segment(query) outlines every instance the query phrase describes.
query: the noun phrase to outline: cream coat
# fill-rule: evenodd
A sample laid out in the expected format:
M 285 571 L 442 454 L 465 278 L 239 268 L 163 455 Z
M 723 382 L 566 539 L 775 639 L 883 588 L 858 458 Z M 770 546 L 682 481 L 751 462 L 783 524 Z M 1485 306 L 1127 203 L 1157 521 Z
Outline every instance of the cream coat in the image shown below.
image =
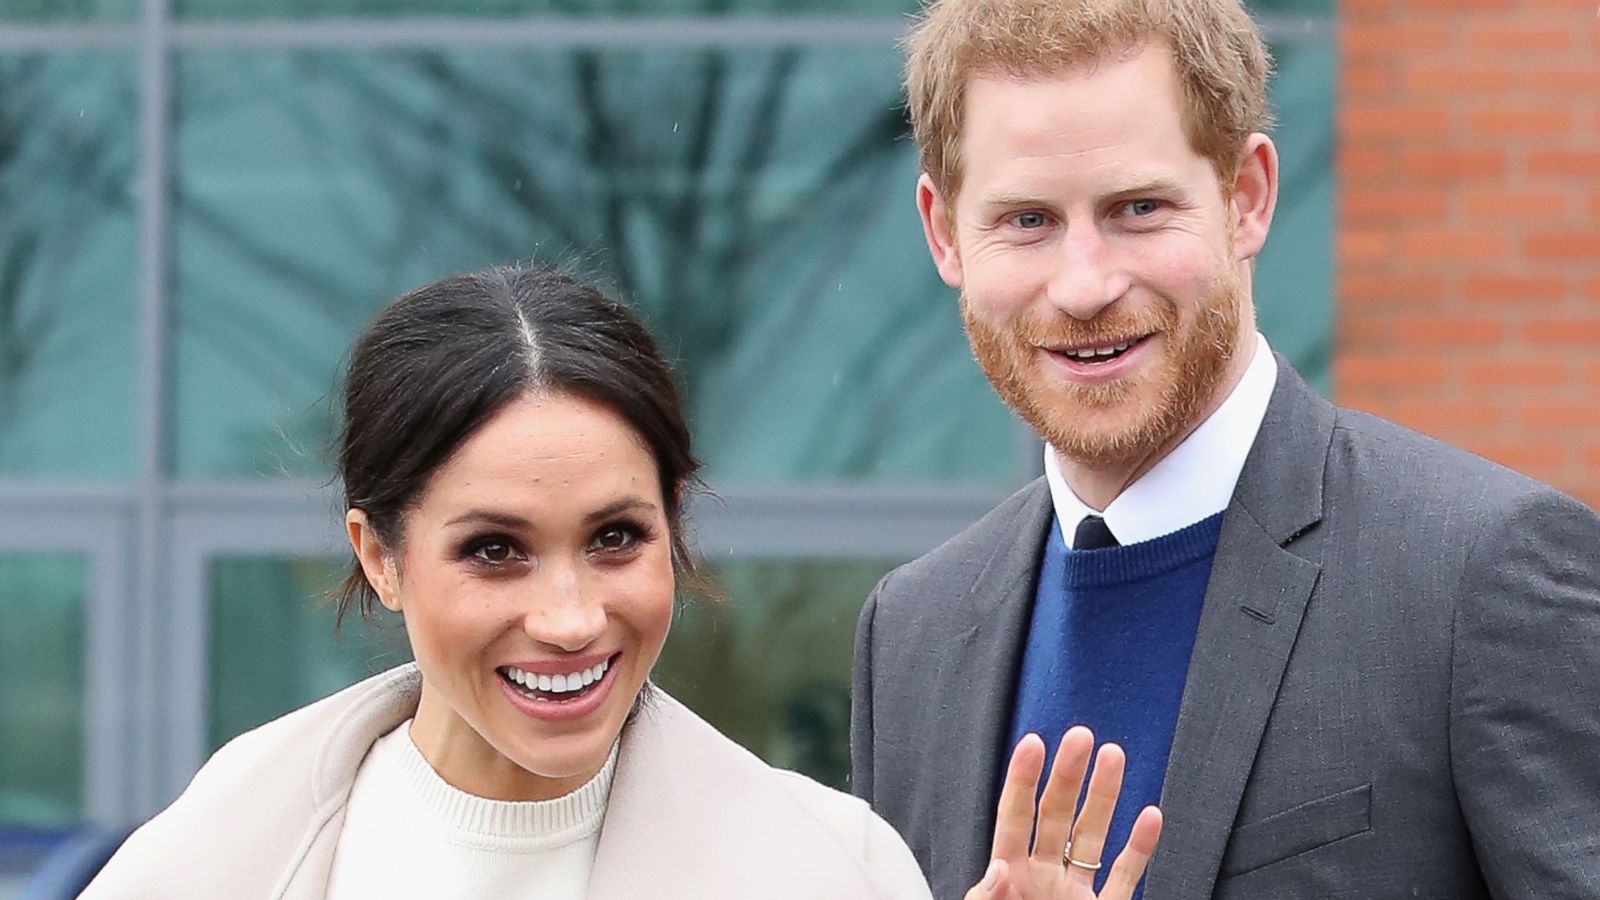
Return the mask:
M 775 900 L 929 898 L 921 872 L 901 838 L 862 802 L 789 772 L 771 768 L 659 690 L 655 702 L 624 730 L 588 896 L 597 900 L 652 898 L 771 898 Z M 323 895 L 355 773 L 372 743 L 415 713 L 421 679 L 410 665 L 386 672 L 240 736 L 218 751 L 171 806 L 134 833 L 82 896 L 85 900 L 259 898 L 310 900 Z

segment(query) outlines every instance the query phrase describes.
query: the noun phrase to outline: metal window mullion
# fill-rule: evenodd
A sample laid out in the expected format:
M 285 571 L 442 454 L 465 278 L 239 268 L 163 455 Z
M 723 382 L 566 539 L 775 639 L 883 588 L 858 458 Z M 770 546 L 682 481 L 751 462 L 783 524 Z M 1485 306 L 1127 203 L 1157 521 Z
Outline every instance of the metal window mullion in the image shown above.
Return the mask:
M 159 13 L 164 40 L 184 47 L 337 48 L 437 49 L 451 47 L 711 47 L 738 48 L 807 45 L 893 45 L 905 35 L 909 21 L 903 17 L 871 16 L 687 16 L 619 17 L 536 16 L 503 18 L 404 18 L 392 19 L 322 18 L 300 21 L 173 21 L 166 1 Z M 0 28 L 0 49 L 47 50 L 145 45 L 149 21 L 140 26 L 81 23 L 34 25 L 10 25 Z M 1331 14 L 1302 15 L 1269 13 L 1255 16 L 1267 40 L 1282 44 L 1332 41 L 1338 18 Z
M 168 344 L 169 145 L 172 90 L 170 0 L 144 0 L 139 31 L 140 102 L 138 326 L 137 330 L 138 468 L 133 515 L 132 592 L 128 620 L 136 657 L 135 678 L 114 687 L 131 711 L 126 744 L 132 749 L 127 770 L 132 787 L 128 812 L 135 816 L 150 813 L 170 799 L 169 746 L 182 737 L 169 734 L 175 697 L 171 689 L 169 661 L 176 655 L 204 651 L 177 645 L 168 638 L 170 604 L 166 598 L 168 526 L 166 507 L 168 412 L 167 378 Z

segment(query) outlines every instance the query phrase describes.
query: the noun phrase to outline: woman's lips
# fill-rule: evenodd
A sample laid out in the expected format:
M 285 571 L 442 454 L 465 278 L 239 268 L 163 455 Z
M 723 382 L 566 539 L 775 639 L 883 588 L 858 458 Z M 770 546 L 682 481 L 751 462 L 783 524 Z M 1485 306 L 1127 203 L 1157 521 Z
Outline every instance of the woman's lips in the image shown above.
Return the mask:
M 532 718 L 548 721 L 567 721 L 584 717 L 601 707 L 613 689 L 622 655 L 619 653 L 599 663 L 604 669 L 593 682 L 576 690 L 554 691 L 556 677 L 568 678 L 572 674 L 581 674 L 584 669 L 575 669 L 573 673 L 552 675 L 542 674 L 536 677 L 549 680 L 552 689 L 533 688 L 534 694 L 530 694 L 527 685 L 513 682 L 511 670 L 517 670 L 525 679 L 533 674 L 517 667 L 507 666 L 496 670 L 497 680 L 508 699 L 518 710 Z

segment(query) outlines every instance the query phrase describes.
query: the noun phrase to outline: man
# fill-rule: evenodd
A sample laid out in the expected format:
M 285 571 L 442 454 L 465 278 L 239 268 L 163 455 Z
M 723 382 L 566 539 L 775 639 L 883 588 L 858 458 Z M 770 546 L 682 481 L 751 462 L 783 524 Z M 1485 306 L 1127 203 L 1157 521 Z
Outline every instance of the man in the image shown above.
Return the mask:
M 934 264 L 955 288 L 975 355 L 998 392 L 1046 441 L 1045 474 L 942 547 L 885 577 L 865 604 L 858 631 L 852 735 L 854 788 L 906 836 L 941 898 L 957 896 L 983 873 L 1001 765 L 1025 732 L 1053 738 L 1078 721 L 1128 749 L 1126 787 L 1105 846 L 1119 847 L 1138 808 L 1159 801 L 1166 824 L 1143 887 L 1144 898 L 1598 898 L 1600 887 L 1600 518 L 1576 501 L 1482 459 L 1317 397 L 1255 331 L 1250 266 L 1268 235 L 1279 183 L 1264 96 L 1269 61 L 1254 23 L 1233 0 L 945 0 L 931 8 L 910 41 L 909 103 L 924 170 L 916 194 Z M 1102 862 L 1068 846 L 1066 865 L 1088 869 Z

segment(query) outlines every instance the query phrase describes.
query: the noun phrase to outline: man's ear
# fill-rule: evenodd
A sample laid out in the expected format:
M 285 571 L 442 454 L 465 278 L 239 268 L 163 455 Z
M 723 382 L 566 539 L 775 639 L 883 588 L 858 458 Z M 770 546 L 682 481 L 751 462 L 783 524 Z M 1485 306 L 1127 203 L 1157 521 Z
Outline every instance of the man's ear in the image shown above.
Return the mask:
M 398 587 L 398 579 L 392 558 L 379 539 L 364 510 L 352 508 L 347 511 L 346 522 L 348 536 L 353 550 L 367 580 L 377 594 L 380 602 L 385 608 L 398 612 L 401 608 Z
M 954 216 L 927 173 L 923 173 L 918 179 L 916 201 L 930 253 L 940 276 L 950 286 L 959 289 L 962 285 L 962 270 L 954 234 Z
M 1250 135 L 1241 154 L 1232 190 L 1232 205 L 1235 257 L 1240 262 L 1255 257 L 1263 247 L 1272 221 L 1278 193 L 1279 161 L 1275 146 L 1268 136 L 1258 132 Z

